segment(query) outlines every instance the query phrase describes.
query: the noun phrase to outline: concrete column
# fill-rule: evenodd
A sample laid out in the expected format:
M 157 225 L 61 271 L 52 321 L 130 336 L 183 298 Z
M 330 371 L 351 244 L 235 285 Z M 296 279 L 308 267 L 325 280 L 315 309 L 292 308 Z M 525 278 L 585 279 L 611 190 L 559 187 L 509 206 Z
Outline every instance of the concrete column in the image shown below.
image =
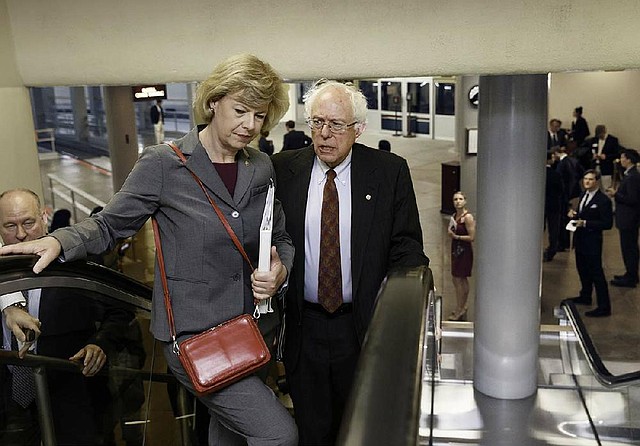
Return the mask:
M 192 128 L 196 126 L 196 119 L 193 107 L 193 102 L 196 95 L 197 83 L 193 82 L 186 83 L 187 93 L 187 98 L 189 106 L 189 119 L 190 123 L 189 127 Z
M 28 90 L 30 91 L 32 110 L 34 125 L 36 129 L 41 129 L 46 128 L 46 122 L 47 124 L 45 109 L 46 105 L 45 98 L 45 88 L 35 87 Z
M 105 113 L 103 103 L 102 87 L 98 86 L 88 87 L 89 99 L 89 107 L 94 118 L 96 123 L 95 132 L 95 136 L 99 137 L 105 134 L 106 130 L 102 124 Z
M 76 139 L 82 142 L 88 142 L 89 138 L 87 107 L 85 92 L 84 87 L 71 87 L 70 90 L 72 110 L 73 112 L 74 128 Z
M 104 103 L 106 116 L 108 139 L 108 144 L 112 168 L 112 180 L 114 193 L 119 190 L 138 158 L 138 149 L 135 114 L 131 90 L 129 86 L 104 87 Z
M 477 191 L 477 156 L 467 154 L 466 139 L 467 128 L 478 128 L 478 108 L 472 105 L 468 99 L 469 90 L 474 86 L 479 84 L 479 76 L 461 76 L 456 78 L 456 100 L 455 109 L 456 133 L 455 137 L 456 145 L 456 149 L 460 157 L 460 189 L 465 192 L 467 199 L 467 206 L 474 215 L 478 208 Z
M 511 76 L 481 76 L 479 85 L 481 94 L 479 109 L 478 162 L 478 193 L 476 253 L 476 288 L 474 354 L 474 387 L 485 395 L 503 399 L 520 399 L 534 394 L 537 387 L 541 275 L 541 251 L 543 228 L 547 102 L 547 75 L 515 75 Z

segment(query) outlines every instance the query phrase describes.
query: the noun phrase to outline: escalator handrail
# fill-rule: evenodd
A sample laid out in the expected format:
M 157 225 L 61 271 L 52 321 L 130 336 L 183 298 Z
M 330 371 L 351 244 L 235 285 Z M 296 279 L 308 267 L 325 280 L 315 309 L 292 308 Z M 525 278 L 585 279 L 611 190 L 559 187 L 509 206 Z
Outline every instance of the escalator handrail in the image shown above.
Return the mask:
M 427 295 L 433 287 L 433 277 L 429 268 L 420 267 L 394 271 L 387 277 L 380 290 L 376 307 L 363 344 L 350 396 L 345 409 L 337 445 L 359 446 L 415 445 L 418 439 L 423 359 L 427 302 Z
M 75 288 L 91 290 L 119 300 L 134 307 L 147 311 L 151 311 L 151 301 L 152 289 L 146 285 L 109 268 L 90 262 L 82 260 L 70 262 L 53 262 L 39 274 L 33 273 L 32 268 L 39 257 L 35 255 L 11 255 L 9 256 L 0 256 L 0 295 L 27 289 L 51 287 L 62 288 Z
M 640 383 L 640 371 L 630 372 L 618 375 L 613 375 L 608 369 L 602 360 L 575 305 L 572 301 L 567 299 L 562 301 L 560 306 L 572 326 L 582 348 L 590 368 L 596 379 L 605 387 L 612 388 Z
M 18 351 L 0 350 L 0 365 L 8 365 L 34 368 L 43 368 L 49 370 L 54 370 L 63 371 L 71 373 L 81 374 L 84 366 L 81 361 L 73 361 L 66 359 L 28 353 L 22 359 L 18 357 Z M 116 366 L 106 364 L 96 375 L 114 375 L 140 378 L 146 381 L 159 382 L 177 382 L 174 375 L 167 373 L 151 372 L 147 370 Z

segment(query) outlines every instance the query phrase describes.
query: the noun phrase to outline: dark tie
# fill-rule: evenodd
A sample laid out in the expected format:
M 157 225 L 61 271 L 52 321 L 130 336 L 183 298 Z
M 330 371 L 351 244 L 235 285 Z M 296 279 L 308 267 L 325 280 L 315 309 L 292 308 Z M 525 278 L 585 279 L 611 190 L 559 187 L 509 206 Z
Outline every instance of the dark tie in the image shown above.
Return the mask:
M 588 201 L 589 197 L 589 193 L 586 193 L 585 191 L 585 193 L 579 207 L 579 212 L 582 212 Z
M 16 366 L 12 366 L 12 397 L 21 407 L 25 408 L 35 400 L 35 384 L 33 372 L 30 367 Z M 11 336 L 11 344 L 12 350 L 18 351 L 17 340 L 13 334 Z M 28 295 L 26 291 L 22 291 L 23 295 L 28 299 Z
M 321 230 L 318 287 L 318 301 L 328 312 L 332 313 L 339 308 L 343 301 L 342 290 L 339 219 L 339 206 L 337 189 L 334 180 L 337 174 L 331 169 L 327 172 L 323 195 L 321 222 Z

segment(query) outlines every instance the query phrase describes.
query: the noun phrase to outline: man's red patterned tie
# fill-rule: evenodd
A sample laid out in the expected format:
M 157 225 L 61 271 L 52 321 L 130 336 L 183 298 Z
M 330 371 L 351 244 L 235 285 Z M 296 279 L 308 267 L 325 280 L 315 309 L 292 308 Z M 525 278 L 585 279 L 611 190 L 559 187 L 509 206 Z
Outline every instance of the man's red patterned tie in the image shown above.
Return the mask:
M 339 214 L 339 206 L 337 189 L 334 180 L 337 174 L 331 168 L 327 173 L 326 182 L 324 186 L 321 219 L 321 234 L 318 284 L 318 301 L 328 312 L 332 313 L 340 307 L 343 302 L 340 247 Z

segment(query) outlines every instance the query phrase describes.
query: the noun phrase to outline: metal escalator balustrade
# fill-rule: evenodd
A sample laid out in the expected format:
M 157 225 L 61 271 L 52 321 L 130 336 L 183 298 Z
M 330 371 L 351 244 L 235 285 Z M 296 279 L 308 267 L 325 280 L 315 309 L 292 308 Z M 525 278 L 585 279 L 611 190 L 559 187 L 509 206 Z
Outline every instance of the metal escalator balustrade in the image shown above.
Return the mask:
M 387 277 L 380 290 L 377 304 L 361 352 L 350 397 L 346 407 L 337 444 L 352 446 L 390 446 L 416 445 L 418 440 L 418 427 L 423 371 L 423 354 L 426 335 L 426 319 L 428 294 L 433 290 L 433 278 L 429 268 L 422 267 L 395 271 Z
M 39 352 L 19 359 L 15 351 L 0 351 L 0 385 L 6 386 L 12 365 L 29 366 L 35 373 L 37 418 L 25 419 L 15 408 L 4 386 L 0 404 L 0 444 L 7 446 L 30 444 L 35 441 L 47 446 L 66 443 L 61 438 L 70 434 L 56 429 L 56 417 L 65 397 L 58 388 L 50 387 L 51 379 L 86 383 L 89 394 L 71 392 L 68 399 L 90 413 L 97 431 L 88 444 L 125 444 L 129 445 L 160 444 L 197 445 L 193 400 L 167 371 L 166 364 L 149 330 L 152 289 L 109 268 L 86 262 L 53 263 L 38 276 L 31 271 L 37 256 L 0 256 L 0 295 L 30 289 L 41 289 L 41 303 L 52 295 L 44 292 L 51 288 L 64 299 L 64 310 L 79 315 L 78 308 L 90 308 L 96 310 L 98 316 L 104 313 L 127 315 L 126 319 L 102 319 L 103 323 L 97 323 L 99 342 L 107 348 L 107 363 L 95 377 L 84 378 L 81 374 L 83 364 L 66 359 L 77 351 L 77 347 L 59 357 L 46 356 Z M 63 327 L 58 335 L 43 323 L 43 333 L 37 342 L 54 341 L 61 345 L 80 335 L 77 331 L 67 333 Z M 68 327 L 78 327 L 85 333 L 86 324 L 74 324 L 73 320 Z M 75 424 L 77 432 L 82 433 L 88 426 Z M 100 325 L 110 325 L 104 330 L 100 330 Z
M 574 303 L 569 300 L 564 300 L 561 304 L 561 308 L 565 317 L 572 327 L 579 341 L 580 346 L 596 379 L 604 386 L 610 388 L 632 385 L 640 385 L 640 370 L 616 375 L 612 374 L 606 366 L 597 350 L 591 337 Z

